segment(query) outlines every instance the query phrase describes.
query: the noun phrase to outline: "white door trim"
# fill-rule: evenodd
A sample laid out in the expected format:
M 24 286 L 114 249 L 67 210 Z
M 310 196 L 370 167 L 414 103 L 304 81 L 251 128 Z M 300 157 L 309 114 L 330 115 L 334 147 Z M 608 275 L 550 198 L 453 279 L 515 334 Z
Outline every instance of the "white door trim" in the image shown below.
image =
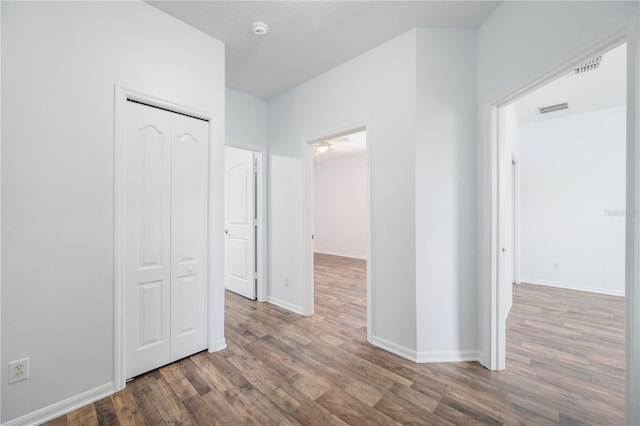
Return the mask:
M 540 77 L 505 96 L 487 102 L 484 109 L 486 128 L 485 139 L 489 146 L 490 153 L 489 164 L 485 163 L 485 170 L 489 170 L 490 178 L 485 183 L 485 190 L 490 196 L 490 209 L 491 227 L 489 235 L 485 234 L 485 238 L 489 238 L 490 248 L 490 265 L 485 265 L 491 272 L 488 291 L 489 295 L 487 306 L 485 298 L 485 313 L 490 325 L 490 340 L 484 365 L 491 370 L 498 370 L 503 368 L 506 357 L 504 341 L 501 337 L 505 334 L 506 325 L 504 321 L 500 321 L 497 313 L 501 311 L 498 281 L 499 261 L 501 250 L 499 230 L 500 221 L 498 208 L 500 176 L 498 172 L 499 166 L 498 160 L 499 151 L 506 149 L 504 137 L 501 137 L 501 127 L 505 123 L 500 121 L 500 115 L 505 106 L 567 73 L 577 64 L 587 60 L 595 55 L 611 49 L 626 41 L 627 29 L 623 28 L 615 32 L 607 39 L 588 48 L 561 63 L 551 72 Z
M 513 248 L 512 246 L 513 254 L 513 280 L 515 284 L 520 284 L 521 280 L 520 275 L 520 164 L 518 158 L 514 155 L 512 155 L 513 185 L 513 223 L 512 221 L 513 229 Z
M 640 424 L 640 358 L 640 292 L 640 218 L 639 214 L 640 208 L 640 53 L 640 11 L 637 11 L 626 31 L 627 49 L 627 181 L 626 250 L 626 268 L 625 285 L 626 304 L 625 353 L 626 357 L 625 382 L 626 389 L 625 396 L 625 424 Z
M 256 191 L 257 191 L 257 207 L 258 235 L 256 243 L 257 247 L 258 280 L 256 296 L 258 302 L 267 302 L 267 292 L 266 277 L 268 276 L 267 253 L 267 236 L 266 232 L 267 212 L 267 194 L 266 190 L 267 174 L 267 166 L 265 161 L 268 152 L 267 148 L 249 144 L 242 143 L 227 137 L 226 146 L 247 150 L 257 154 L 257 169 L 258 179 Z
M 314 138 L 306 141 L 305 150 L 304 193 L 304 204 L 303 209 L 304 213 L 303 246 L 303 262 L 302 315 L 308 316 L 313 315 L 315 306 L 314 297 L 314 255 L 313 250 L 314 216 L 314 199 L 313 195 L 314 187 L 314 175 L 313 171 L 314 163 L 314 150 L 313 145 L 319 138 Z
M 490 331 L 490 341 L 485 346 L 489 351 L 481 361 L 488 369 L 495 370 L 505 361 L 506 347 L 500 346 L 498 338 L 507 325 L 498 321 L 500 307 L 497 272 L 499 268 L 498 223 L 498 150 L 501 143 L 497 123 L 499 109 L 566 73 L 576 64 L 626 42 L 628 67 L 627 72 L 627 211 L 634 214 L 627 214 L 626 231 L 626 327 L 625 332 L 626 348 L 626 412 L 625 423 L 630 424 L 640 424 L 640 407 L 637 403 L 640 397 L 640 325 L 636 320 L 640 315 L 640 222 L 640 166 L 640 99 L 638 95 L 640 84 L 640 43 L 638 35 L 640 31 L 640 16 L 636 15 L 627 23 L 611 30 L 608 37 L 593 44 L 567 60 L 558 64 L 554 71 L 541 76 L 507 95 L 492 99 L 485 103 L 483 112 L 486 131 L 483 137 L 483 144 L 488 149 L 489 157 L 484 159 L 484 168 L 489 173 L 484 182 L 484 194 L 489 195 L 489 230 L 483 223 L 483 247 L 490 247 L 489 263 L 483 265 L 486 271 L 489 285 L 482 290 L 487 296 L 483 298 L 485 321 L 489 321 Z
M 208 348 L 211 352 L 225 348 L 224 342 L 219 342 L 212 333 L 216 328 L 219 316 L 212 312 L 211 295 L 215 293 L 213 274 L 214 264 L 212 253 L 214 245 L 215 224 L 213 220 L 214 178 L 211 168 L 214 163 L 214 127 L 217 123 L 215 114 L 202 111 L 123 87 L 115 85 L 114 102 L 114 391 L 124 390 L 126 377 L 125 360 L 126 293 L 125 288 L 125 198 L 126 194 L 125 187 L 126 178 L 125 169 L 124 125 L 125 121 L 125 106 L 127 101 L 131 100 L 155 107 L 201 119 L 207 121 L 209 126 L 209 207 L 207 233 L 208 304 L 207 311 L 208 319 L 207 324 Z
M 374 220 L 374 215 L 371 208 L 372 204 L 373 185 L 371 169 L 371 127 L 367 121 L 363 121 L 311 137 L 307 138 L 305 142 L 304 199 L 304 218 L 303 241 L 304 260 L 303 271 L 303 296 L 302 315 L 309 316 L 314 313 L 314 276 L 313 243 L 312 239 L 314 218 L 313 194 L 314 188 L 314 144 L 320 141 L 331 139 L 365 130 L 366 134 L 366 176 L 367 188 L 366 192 L 367 228 L 367 256 L 366 269 L 367 281 L 366 285 L 367 299 L 367 340 L 372 341 L 372 313 L 373 285 L 372 266 L 375 262 L 375 254 L 372 249 L 374 236 L 372 232 Z

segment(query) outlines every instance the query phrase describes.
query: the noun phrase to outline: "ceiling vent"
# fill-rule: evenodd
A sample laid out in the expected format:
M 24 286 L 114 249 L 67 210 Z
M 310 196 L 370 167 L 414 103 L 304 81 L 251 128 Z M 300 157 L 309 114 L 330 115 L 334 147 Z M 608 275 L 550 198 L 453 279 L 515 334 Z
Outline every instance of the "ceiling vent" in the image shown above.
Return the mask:
M 559 111 L 568 109 L 568 103 L 562 103 L 553 105 L 549 106 L 543 107 L 538 108 L 539 114 L 545 114 Z
M 600 66 L 601 65 L 603 56 L 601 55 L 590 60 L 586 63 L 576 68 L 574 68 L 574 73 L 575 75 L 580 74 L 591 71 L 597 70 Z

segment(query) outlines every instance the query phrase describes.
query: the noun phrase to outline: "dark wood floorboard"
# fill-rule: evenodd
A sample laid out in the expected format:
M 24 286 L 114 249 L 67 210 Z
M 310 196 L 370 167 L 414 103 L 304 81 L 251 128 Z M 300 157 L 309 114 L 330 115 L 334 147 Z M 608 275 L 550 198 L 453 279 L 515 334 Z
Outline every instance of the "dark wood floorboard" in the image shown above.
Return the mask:
M 51 421 L 47 425 L 245 425 L 431 424 L 435 425 L 506 424 L 574 424 L 615 425 L 624 423 L 624 300 L 620 298 L 525 284 L 514 286 L 514 300 L 508 323 L 506 372 L 490 372 L 477 363 L 416 364 L 366 344 L 366 261 L 326 255 L 316 255 L 316 313 L 311 317 L 302 317 L 269 304 L 253 302 L 229 292 L 226 296 L 226 331 L 227 349 L 213 354 L 202 352 L 136 378 L 121 392 Z

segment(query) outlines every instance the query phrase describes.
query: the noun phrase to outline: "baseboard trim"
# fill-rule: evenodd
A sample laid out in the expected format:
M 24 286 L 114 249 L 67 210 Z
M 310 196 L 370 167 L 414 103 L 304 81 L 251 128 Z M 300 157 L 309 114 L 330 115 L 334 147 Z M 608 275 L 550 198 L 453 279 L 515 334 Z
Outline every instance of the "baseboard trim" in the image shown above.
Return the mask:
M 478 351 L 478 362 L 483 366 L 488 369 L 489 369 L 489 363 L 484 354 L 482 351 Z
M 376 336 L 372 336 L 369 342 L 373 345 L 388 352 L 392 353 L 410 361 L 417 362 L 417 353 L 413 350 L 389 341 L 385 339 Z
M 480 361 L 480 353 L 476 350 L 463 350 L 459 351 L 435 351 L 419 352 L 417 355 L 417 363 L 439 363 L 462 362 Z
M 342 257 L 352 258 L 357 259 L 366 260 L 366 255 L 361 255 L 349 254 L 345 253 L 326 250 L 315 250 L 314 253 L 323 254 Z
M 570 290 L 581 291 L 600 294 L 614 296 L 625 297 L 625 293 L 624 290 L 614 290 L 605 288 L 591 287 L 587 287 L 583 285 L 549 281 L 543 280 L 525 278 L 521 278 L 520 283 L 525 284 L 541 285 L 551 287 L 566 289 Z
M 481 355 L 478 350 L 446 351 L 436 351 L 418 352 L 389 341 L 380 337 L 372 336 L 370 343 L 379 348 L 399 356 L 410 361 L 417 363 L 439 363 L 462 362 L 481 361 Z
M 114 383 L 111 382 L 74 396 L 64 400 L 2 424 L 2 426 L 19 426 L 40 424 L 56 418 L 101 399 L 109 396 L 115 393 L 114 388 Z
M 267 297 L 267 302 L 282 308 L 293 312 L 300 315 L 303 315 L 302 308 L 285 301 L 272 297 L 268 296 L 270 297 Z
M 227 346 L 225 338 L 221 338 L 216 341 L 216 342 L 214 347 L 210 348 L 208 348 L 208 352 L 212 353 L 223 350 L 227 348 Z

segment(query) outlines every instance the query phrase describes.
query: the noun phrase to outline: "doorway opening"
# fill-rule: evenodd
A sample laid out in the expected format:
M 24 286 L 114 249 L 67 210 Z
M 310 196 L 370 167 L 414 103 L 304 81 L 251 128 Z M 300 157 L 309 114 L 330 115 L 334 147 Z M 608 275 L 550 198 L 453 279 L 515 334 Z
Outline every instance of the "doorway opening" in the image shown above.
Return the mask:
M 507 253 L 509 242 L 508 224 L 510 207 L 509 202 L 510 195 L 509 190 L 511 162 L 511 152 L 506 143 L 506 107 L 539 88 L 579 68 L 594 58 L 627 42 L 627 51 L 633 55 L 637 46 L 627 38 L 627 34 L 622 32 L 614 34 L 608 39 L 577 55 L 572 59 L 558 66 L 557 70 L 544 76 L 500 99 L 487 104 L 487 139 L 491 160 L 487 165 L 490 171 L 490 178 L 486 181 L 485 188 L 490 199 L 491 222 L 486 241 L 490 246 L 487 268 L 490 273 L 488 283 L 485 306 L 488 329 L 487 352 L 482 363 L 492 370 L 503 370 L 505 366 L 505 345 L 506 315 L 508 311 L 511 281 L 508 269 L 510 262 L 511 252 Z M 633 197 L 636 186 L 636 164 L 631 161 L 632 155 L 626 165 L 626 211 L 633 208 Z M 636 118 L 634 114 L 627 114 L 627 120 L 631 120 L 625 127 L 631 132 L 626 136 L 626 152 L 634 153 L 636 143 L 635 122 Z M 634 215 L 626 215 L 627 232 L 625 232 L 627 253 L 635 252 Z M 629 67 L 634 73 L 628 75 L 626 80 L 622 79 L 627 87 L 625 96 L 631 112 L 637 100 L 628 83 L 637 77 L 633 67 Z M 628 272 L 635 270 L 627 264 L 626 287 L 627 297 L 633 290 L 635 275 Z M 632 338 L 631 334 L 627 333 L 627 337 Z M 627 309 L 633 307 L 628 303 Z
M 263 149 L 230 142 L 225 148 L 225 288 L 249 299 L 262 302 L 266 300 L 265 275 L 266 268 L 265 249 L 266 240 L 265 236 L 264 209 L 265 202 L 263 187 L 264 178 Z
M 622 44 L 577 63 L 564 75 L 499 108 L 497 117 L 498 137 L 498 328 L 503 327 L 504 358 L 498 360 L 498 369 L 527 369 L 549 387 L 548 392 L 567 392 L 578 387 L 573 404 L 584 407 L 574 413 L 577 421 L 624 422 L 625 340 L 625 319 L 626 157 L 627 138 L 626 131 L 626 58 L 627 44 Z M 612 409 L 590 411 L 596 399 Z M 554 378 L 544 377 L 552 369 Z
M 322 297 L 322 309 L 342 309 L 345 314 L 366 325 L 368 338 L 369 331 L 370 261 L 369 256 L 370 248 L 369 159 L 367 133 L 363 126 L 311 140 L 307 147 L 306 224 L 310 238 L 305 248 L 307 264 L 303 313 L 308 316 L 316 311 L 315 296 Z M 335 307 L 328 300 L 341 300 Z M 345 307 L 351 312 L 344 312 Z

